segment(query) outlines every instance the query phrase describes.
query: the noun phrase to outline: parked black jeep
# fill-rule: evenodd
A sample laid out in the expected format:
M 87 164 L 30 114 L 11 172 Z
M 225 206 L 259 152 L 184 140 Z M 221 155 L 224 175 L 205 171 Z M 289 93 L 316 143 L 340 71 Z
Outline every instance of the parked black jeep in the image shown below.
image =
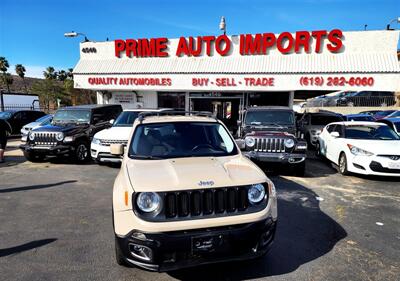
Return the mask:
M 304 175 L 305 169 L 305 163 L 307 147 L 307 142 L 296 139 L 296 131 L 295 112 L 288 107 L 282 107 L 253 107 L 246 110 L 243 120 L 240 124 L 239 136 L 244 142 L 242 145 L 243 153 L 248 157 L 253 160 L 264 162 L 283 164 L 287 166 L 291 169 L 298 175 Z
M 53 155 L 68 155 L 75 158 L 76 162 L 84 162 L 90 159 L 90 143 L 95 133 L 111 126 L 110 121 L 118 116 L 122 110 L 121 105 L 83 105 L 77 106 L 67 107 L 57 110 L 53 118 L 51 125 L 47 125 L 33 130 L 29 133 L 26 144 L 20 146 L 25 156 L 30 161 L 37 161 L 42 159 L 46 156 Z

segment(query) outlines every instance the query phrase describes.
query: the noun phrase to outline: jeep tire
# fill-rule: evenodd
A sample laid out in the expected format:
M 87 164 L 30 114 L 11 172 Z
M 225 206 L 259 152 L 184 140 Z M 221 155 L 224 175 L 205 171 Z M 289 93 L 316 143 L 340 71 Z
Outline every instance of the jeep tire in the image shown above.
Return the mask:
M 89 161 L 90 157 L 90 147 L 88 143 L 88 142 L 81 140 L 83 141 L 79 141 L 75 147 L 74 158 L 78 163 L 84 163 Z

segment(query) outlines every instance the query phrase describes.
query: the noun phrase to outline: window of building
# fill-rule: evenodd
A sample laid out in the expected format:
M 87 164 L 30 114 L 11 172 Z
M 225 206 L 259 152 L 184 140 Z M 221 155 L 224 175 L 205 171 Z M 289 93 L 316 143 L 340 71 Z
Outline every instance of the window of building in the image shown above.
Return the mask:
M 158 95 L 158 107 L 161 108 L 185 109 L 185 93 L 183 92 L 158 92 L 157 97 Z

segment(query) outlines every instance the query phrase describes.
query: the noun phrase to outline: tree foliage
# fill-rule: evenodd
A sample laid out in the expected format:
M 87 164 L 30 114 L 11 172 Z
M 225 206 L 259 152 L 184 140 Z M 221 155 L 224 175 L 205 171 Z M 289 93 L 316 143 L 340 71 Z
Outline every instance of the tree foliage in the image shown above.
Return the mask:
M 7 72 L 8 68 L 9 68 L 9 64 L 6 58 L 4 57 L 0 57 L 0 70 L 2 73 L 1 81 L 3 85 L 5 85 L 7 88 L 8 92 L 10 92 L 10 85 L 12 85 L 13 81 L 13 79 L 10 73 Z

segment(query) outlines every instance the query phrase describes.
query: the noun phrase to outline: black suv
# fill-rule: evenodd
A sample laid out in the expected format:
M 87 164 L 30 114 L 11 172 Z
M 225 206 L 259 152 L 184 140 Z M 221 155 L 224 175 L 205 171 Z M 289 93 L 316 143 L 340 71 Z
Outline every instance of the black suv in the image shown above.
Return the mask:
M 376 106 L 392 106 L 396 103 L 394 93 L 385 91 L 363 91 L 359 92 L 350 93 L 344 96 L 337 100 L 337 106 L 367 106 L 371 107 Z
M 0 119 L 6 120 L 10 127 L 10 131 L 7 133 L 13 135 L 20 134 L 21 128 L 25 125 L 32 122 L 45 115 L 47 115 L 45 113 L 41 111 L 29 110 L 20 110 L 16 111 L 8 111 L 0 112 Z
M 30 161 L 35 161 L 40 160 L 49 155 L 69 155 L 75 158 L 76 162 L 84 162 L 90 159 L 90 143 L 95 133 L 111 126 L 110 120 L 114 119 L 121 113 L 122 109 L 121 105 L 83 105 L 77 106 L 67 107 L 57 110 L 53 118 L 51 125 L 47 125 L 33 130 L 29 133 L 26 144 L 21 146 L 25 156 Z
M 269 107 L 252 107 L 247 109 L 242 122 L 238 121 L 240 125 L 238 137 L 243 140 L 241 148 L 244 149 L 243 153 L 248 157 L 253 160 L 264 162 L 284 164 L 288 166 L 298 175 L 304 175 L 307 144 L 305 141 L 296 139 L 296 129 L 295 114 L 293 110 L 288 107 L 282 107 L 273 106 Z

